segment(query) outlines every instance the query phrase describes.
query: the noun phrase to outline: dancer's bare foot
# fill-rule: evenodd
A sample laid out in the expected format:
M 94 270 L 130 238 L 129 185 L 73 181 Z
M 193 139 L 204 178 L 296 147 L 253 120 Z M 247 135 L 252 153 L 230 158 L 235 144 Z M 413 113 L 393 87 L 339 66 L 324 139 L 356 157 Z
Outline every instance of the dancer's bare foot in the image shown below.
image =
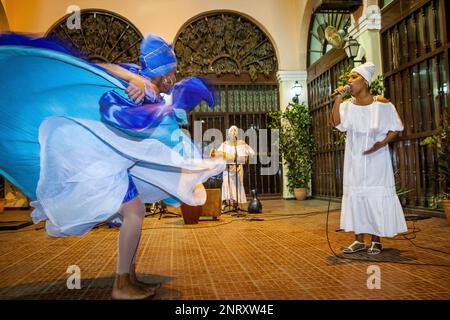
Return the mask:
M 135 265 L 132 265 L 130 272 L 130 282 L 135 285 L 154 295 L 156 294 L 156 290 L 158 290 L 161 286 L 163 284 L 159 283 L 148 283 L 140 281 L 138 279 L 135 272 Z
M 155 293 L 145 290 L 131 282 L 129 273 L 125 273 L 120 275 L 116 274 L 112 292 L 112 299 L 117 300 L 140 300 L 144 299 L 149 298 L 155 295 Z

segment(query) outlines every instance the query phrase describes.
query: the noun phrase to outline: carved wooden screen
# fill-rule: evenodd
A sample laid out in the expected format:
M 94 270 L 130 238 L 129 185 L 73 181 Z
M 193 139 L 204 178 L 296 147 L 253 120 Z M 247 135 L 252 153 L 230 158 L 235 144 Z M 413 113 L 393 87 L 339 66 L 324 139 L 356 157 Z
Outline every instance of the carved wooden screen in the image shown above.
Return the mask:
M 274 82 L 277 69 L 277 61 L 274 48 L 270 40 L 261 29 L 243 16 L 233 13 L 214 13 L 197 18 L 192 21 L 181 30 L 175 42 L 175 50 L 178 60 L 178 71 L 182 76 L 197 75 L 217 75 L 216 80 L 233 79 L 226 75 L 234 75 L 234 81 L 249 80 L 253 82 L 260 78 Z
M 210 80 L 215 85 L 216 93 L 216 106 L 212 111 L 203 105 L 198 106 L 190 115 L 191 119 L 189 129 L 193 135 L 193 121 L 202 121 L 202 133 L 211 128 L 219 129 L 224 137 L 227 128 L 234 124 L 245 131 L 251 128 L 258 130 L 267 128 L 267 112 L 279 110 L 278 93 L 278 87 L 276 78 L 277 64 L 275 50 L 270 40 L 261 29 L 248 19 L 240 15 L 230 12 L 219 12 L 205 15 L 190 21 L 182 28 L 175 41 L 175 51 L 178 61 L 178 72 L 181 77 L 196 75 L 202 76 Z M 265 166 L 257 158 L 259 163 L 247 165 L 245 169 L 244 187 L 247 192 L 255 188 L 259 195 L 280 196 L 282 192 L 281 171 L 274 175 L 261 175 L 261 168 Z M 220 176 L 207 182 L 207 187 L 221 187 L 222 180 Z M 267 141 L 267 150 L 270 150 L 270 141 Z
M 48 36 L 55 37 L 62 40 L 69 46 L 87 56 L 90 60 L 95 62 L 122 63 L 132 63 L 139 64 L 139 51 L 142 35 L 136 27 L 124 17 L 108 11 L 99 9 L 87 9 L 81 10 L 80 17 L 80 28 L 69 29 L 67 26 L 67 19 L 69 15 L 62 18 L 51 27 L 47 34 Z
M 449 59 L 448 23 L 445 14 L 449 12 L 450 6 L 448 1 L 435 0 L 431 1 L 394 1 L 382 11 L 382 28 L 381 35 L 382 41 L 383 67 L 387 92 L 386 96 L 393 102 L 404 122 L 405 130 L 393 144 L 395 165 L 399 175 L 399 182 L 402 187 L 413 190 L 401 199 L 403 205 L 414 210 L 418 210 L 433 207 L 435 194 L 445 190 L 446 186 L 441 183 L 437 177 L 438 168 L 436 147 L 432 145 L 421 146 L 420 142 L 426 137 L 439 133 L 445 118 L 450 119 L 448 88 L 449 74 Z
M 313 120 L 313 133 L 316 143 L 316 152 L 314 157 L 313 166 L 312 193 L 314 197 L 338 197 L 342 196 L 343 171 L 344 145 L 337 145 L 336 143 L 339 139 L 337 132 L 333 128 L 330 122 L 330 116 L 333 104 L 333 100 L 331 97 L 332 90 L 337 87 L 337 82 L 340 71 L 347 66 L 352 65 L 352 60 L 347 58 L 344 50 L 332 50 L 316 63 L 309 67 L 308 72 L 308 95 L 309 107 Z

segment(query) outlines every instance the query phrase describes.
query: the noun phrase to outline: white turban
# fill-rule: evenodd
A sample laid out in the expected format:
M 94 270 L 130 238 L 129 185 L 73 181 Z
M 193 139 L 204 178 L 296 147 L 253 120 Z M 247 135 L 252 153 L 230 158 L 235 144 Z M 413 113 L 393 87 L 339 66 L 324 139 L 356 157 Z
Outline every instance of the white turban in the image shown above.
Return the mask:
M 361 75 L 364 79 L 368 81 L 370 87 L 373 75 L 374 75 L 375 71 L 375 65 L 371 62 L 367 62 L 365 63 L 360 65 L 352 69 L 351 72 L 355 71 L 356 72 Z
M 237 126 L 233 125 L 228 129 L 228 136 L 231 137 L 231 133 L 232 131 L 236 132 L 234 134 L 234 136 L 237 136 L 239 130 Z

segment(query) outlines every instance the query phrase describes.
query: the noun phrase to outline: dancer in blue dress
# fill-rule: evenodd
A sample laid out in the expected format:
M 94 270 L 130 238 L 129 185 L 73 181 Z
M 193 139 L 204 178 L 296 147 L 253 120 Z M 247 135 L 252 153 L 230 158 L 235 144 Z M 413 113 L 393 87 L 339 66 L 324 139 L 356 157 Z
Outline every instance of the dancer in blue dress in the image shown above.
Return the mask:
M 34 223 L 46 219 L 46 232 L 52 236 L 83 235 L 99 223 L 118 216 L 123 220 L 118 239 L 118 265 L 112 295 L 116 299 L 141 299 L 154 295 L 158 285 L 140 283 L 135 276 L 135 262 L 145 210 L 143 203 L 163 200 L 172 205 L 185 204 L 195 206 L 206 202 L 206 193 L 201 183 L 225 170 L 223 161 L 213 159 L 203 160 L 198 149 L 180 129 L 178 124 L 187 122 L 186 112 L 192 110 L 202 99 L 213 105 L 213 96 L 203 81 L 194 77 L 175 83 L 176 60 L 172 47 L 159 37 L 150 34 L 141 44 L 140 65 L 96 65 L 73 55 L 58 44 L 44 39 L 35 39 L 15 34 L 0 35 L 0 159 L 0 174 L 19 188 L 32 200 Z M 163 100 L 161 93 L 171 94 Z

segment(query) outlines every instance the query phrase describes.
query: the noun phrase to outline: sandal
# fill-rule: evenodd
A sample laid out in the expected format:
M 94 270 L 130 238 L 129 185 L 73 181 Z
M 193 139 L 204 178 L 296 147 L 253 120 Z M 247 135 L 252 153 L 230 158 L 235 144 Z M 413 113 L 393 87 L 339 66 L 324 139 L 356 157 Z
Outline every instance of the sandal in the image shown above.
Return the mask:
M 382 250 L 382 246 L 380 242 L 373 242 L 372 241 L 371 246 L 367 251 L 367 253 L 371 255 L 375 255 L 380 254 Z
M 357 241 L 354 241 L 351 245 L 343 249 L 343 253 L 349 254 L 364 250 L 366 249 L 366 247 L 365 243 Z

